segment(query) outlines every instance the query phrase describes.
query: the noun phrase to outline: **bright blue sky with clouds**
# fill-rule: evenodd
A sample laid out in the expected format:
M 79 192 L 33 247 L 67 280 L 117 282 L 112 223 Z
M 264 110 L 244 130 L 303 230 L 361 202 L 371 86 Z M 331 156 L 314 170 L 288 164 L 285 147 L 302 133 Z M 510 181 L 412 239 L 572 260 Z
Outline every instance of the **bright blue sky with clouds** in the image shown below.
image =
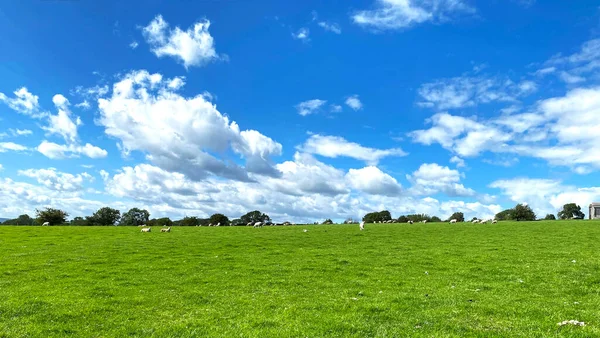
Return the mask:
M 154 217 L 208 216 L 218 211 L 234 218 L 255 208 L 268 213 L 277 221 L 360 218 L 365 212 L 389 209 L 393 214 L 426 213 L 444 218 L 458 210 L 470 217 L 486 218 L 519 202 L 529 203 L 540 216 L 555 212 L 568 201 L 584 206 L 600 198 L 597 151 L 600 109 L 600 9 L 596 1 L 367 0 L 363 1 L 248 2 L 244 1 L 147 2 L 32 1 L 6 2 L 0 5 L 0 190 L 0 217 L 13 217 L 46 206 L 64 208 L 74 216 L 87 215 L 107 204 L 123 211 L 134 206 L 148 208 Z

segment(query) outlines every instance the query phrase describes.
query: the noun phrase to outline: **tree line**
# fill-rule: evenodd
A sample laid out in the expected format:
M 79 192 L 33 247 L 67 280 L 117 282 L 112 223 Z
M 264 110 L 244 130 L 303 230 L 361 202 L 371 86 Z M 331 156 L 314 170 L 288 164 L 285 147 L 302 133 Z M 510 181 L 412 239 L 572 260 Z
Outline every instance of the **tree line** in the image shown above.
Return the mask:
M 154 226 L 208 226 L 209 224 L 225 226 L 239 226 L 246 225 L 250 223 L 262 222 L 265 224 L 272 224 L 271 219 L 268 215 L 257 210 L 249 212 L 238 218 L 231 220 L 223 214 L 217 213 L 212 215 L 208 218 L 188 217 L 174 221 L 167 217 L 159 218 L 150 218 L 150 214 L 146 209 L 133 208 L 122 214 L 119 210 L 108 207 L 102 207 L 90 216 L 80 217 L 75 217 L 71 221 L 67 221 L 69 214 L 65 211 L 53 208 L 46 208 L 42 210 L 36 209 L 35 219 L 26 214 L 21 215 L 17 218 L 4 221 L 2 225 L 41 225 L 47 222 L 51 225 L 97 226 L 112 226 L 116 225 L 125 226 L 137 226 L 141 225 Z

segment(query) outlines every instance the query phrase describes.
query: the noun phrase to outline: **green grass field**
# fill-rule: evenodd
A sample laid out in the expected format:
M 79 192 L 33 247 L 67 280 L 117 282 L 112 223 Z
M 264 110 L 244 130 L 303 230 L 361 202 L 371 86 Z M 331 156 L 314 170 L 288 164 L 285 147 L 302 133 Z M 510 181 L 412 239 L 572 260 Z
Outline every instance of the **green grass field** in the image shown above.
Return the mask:
M 367 225 L 361 233 L 356 225 L 268 227 L 257 229 L 246 227 L 210 227 L 172 228 L 172 233 L 160 233 L 156 227 L 151 233 L 140 233 L 137 227 L 0 227 L 0 337 L 400 337 L 549 337 L 553 336 L 600 337 L 600 222 L 588 221 L 502 222 L 496 225 L 402 224 Z M 587 322 L 585 327 L 557 326 L 558 322 L 571 319 Z

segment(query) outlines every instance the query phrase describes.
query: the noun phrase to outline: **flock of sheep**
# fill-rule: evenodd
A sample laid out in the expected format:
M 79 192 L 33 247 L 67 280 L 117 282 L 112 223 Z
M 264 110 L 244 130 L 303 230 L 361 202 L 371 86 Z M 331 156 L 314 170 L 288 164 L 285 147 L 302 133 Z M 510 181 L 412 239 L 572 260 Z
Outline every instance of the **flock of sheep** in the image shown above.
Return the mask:
M 141 232 L 151 232 L 151 228 L 144 224 L 139 226 L 142 227 Z M 169 232 L 171 231 L 171 227 L 166 227 L 166 225 L 163 225 L 163 228 L 161 228 L 160 232 Z

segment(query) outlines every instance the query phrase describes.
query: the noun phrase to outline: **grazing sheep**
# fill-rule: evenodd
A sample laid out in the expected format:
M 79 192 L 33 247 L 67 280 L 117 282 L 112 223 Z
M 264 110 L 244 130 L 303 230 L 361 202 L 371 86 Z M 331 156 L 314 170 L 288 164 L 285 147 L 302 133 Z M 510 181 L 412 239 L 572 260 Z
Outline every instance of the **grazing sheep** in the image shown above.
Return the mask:
M 167 227 L 169 228 L 163 228 L 162 227 L 161 232 L 170 232 L 171 228 L 172 227 Z
M 364 226 L 365 222 L 363 221 L 359 223 L 359 228 L 361 231 L 364 230 Z
M 263 223 L 261 222 L 256 222 L 253 227 L 256 228 L 261 227 L 261 228 L 263 227 Z
M 151 228 L 143 228 L 142 227 L 141 232 L 151 232 Z
M 448 222 L 452 224 L 453 223 L 457 223 L 457 220 L 456 219 L 452 219 Z
M 423 220 L 422 223 L 427 223 L 427 220 Z
M 407 220 L 409 221 L 406 223 L 410 224 L 414 224 L 415 223 L 411 220 Z
M 472 223 L 479 223 L 479 220 L 478 219 L 474 219 L 473 221 L 472 219 Z
M 495 218 L 492 222 L 492 224 L 496 224 L 497 222 L 497 221 Z
M 49 226 L 49 222 L 45 222 L 41 225 L 44 226 Z
M 219 221 L 216 226 L 220 226 L 221 224 Z
M 309 231 L 306 229 L 304 229 L 303 232 L 305 232 L 305 233 Z
M 208 227 L 209 225 L 209 227 L 214 225 L 211 224 L 213 223 L 209 223 Z

